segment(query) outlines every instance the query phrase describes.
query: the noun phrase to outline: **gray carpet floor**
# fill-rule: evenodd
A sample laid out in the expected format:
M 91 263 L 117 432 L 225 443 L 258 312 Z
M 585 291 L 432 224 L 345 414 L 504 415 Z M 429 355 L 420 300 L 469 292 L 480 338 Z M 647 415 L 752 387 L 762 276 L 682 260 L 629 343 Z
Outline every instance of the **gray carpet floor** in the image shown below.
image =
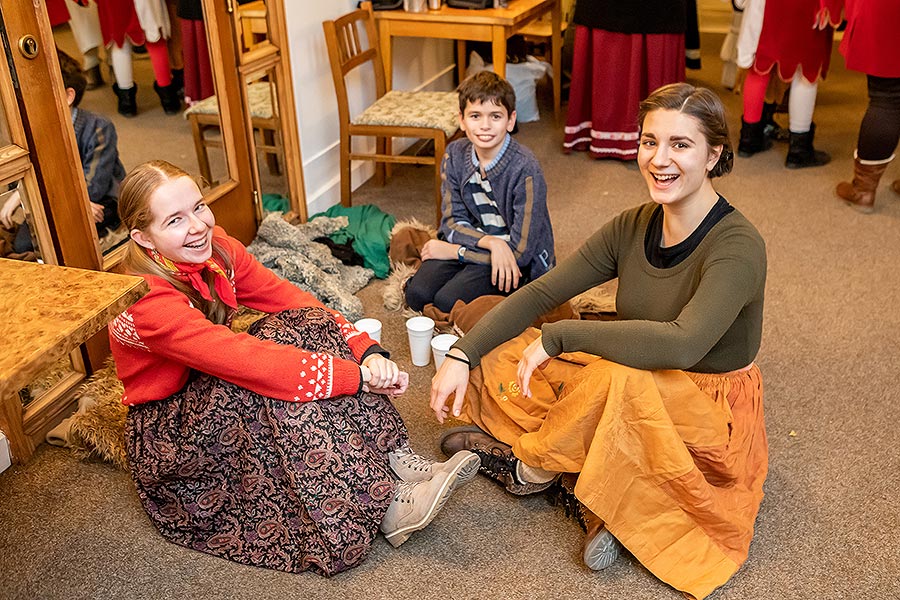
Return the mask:
M 865 77 L 843 70 L 843 61 L 836 53 L 829 78 L 821 85 L 817 110 L 818 146 L 834 155 L 831 165 L 796 172 L 784 169 L 784 145 L 749 159 L 736 159 L 734 173 L 716 183 L 718 190 L 754 222 L 767 240 L 769 265 L 764 335 L 758 361 L 764 377 L 771 468 L 748 562 L 713 599 L 815 598 L 900 598 L 900 429 L 896 415 L 900 398 L 895 376 L 900 359 L 900 275 L 900 199 L 884 185 L 900 175 L 900 166 L 892 164 L 878 193 L 876 214 L 859 215 L 834 199 L 833 185 L 850 175 L 858 125 L 865 108 Z M 164 542 L 144 515 L 127 474 L 103 463 L 77 461 L 67 451 L 43 446 L 30 463 L 0 473 L 0 597 L 9 599 L 308 598 L 600 598 L 673 599 L 681 597 L 627 555 L 603 573 L 592 573 L 579 562 L 581 530 L 543 497 L 515 498 L 482 477 L 457 492 L 430 526 L 397 550 L 379 538 L 364 565 L 328 580 L 311 574 L 294 575 L 237 565 Z M 559 257 L 569 255 L 587 235 L 619 211 L 648 199 L 635 165 L 561 154 L 561 127 L 551 122 L 543 96 L 544 119 L 521 127 L 519 139 L 534 150 L 545 168 Z M 361 292 L 368 314 L 384 321 L 383 342 L 412 376 L 411 390 L 397 402 L 419 452 L 436 457 L 440 427 L 428 413 L 427 398 L 433 367 L 411 366 L 401 316 L 382 309 L 383 282 L 373 282 Z M 426 168 L 398 168 L 385 188 L 367 184 L 354 196 L 357 203 L 374 203 L 398 217 L 432 218 L 430 178 Z M 719 92 L 727 102 L 736 140 L 741 99 L 719 86 L 718 37 L 704 37 L 704 69 L 688 77 Z

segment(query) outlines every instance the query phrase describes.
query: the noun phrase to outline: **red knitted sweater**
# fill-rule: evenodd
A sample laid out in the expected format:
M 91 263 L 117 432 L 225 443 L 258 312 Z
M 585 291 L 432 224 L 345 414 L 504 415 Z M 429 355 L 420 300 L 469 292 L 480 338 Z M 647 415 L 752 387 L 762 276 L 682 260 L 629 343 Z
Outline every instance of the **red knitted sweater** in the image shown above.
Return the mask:
M 360 369 L 357 362 L 256 338 L 245 333 L 234 333 L 227 326 L 214 324 L 180 292 L 161 277 L 144 275 L 151 289 L 144 297 L 116 318 L 109 326 L 111 347 L 118 375 L 125 387 L 122 403 L 132 405 L 167 398 L 184 387 L 193 368 L 272 398 L 300 402 L 358 393 L 362 384 Z M 230 278 L 239 303 L 249 308 L 269 313 L 300 307 L 324 307 L 316 298 L 277 276 L 248 253 L 242 244 L 217 227 L 215 238 L 229 253 L 234 268 Z M 358 331 L 338 313 L 333 313 L 357 361 L 374 342 L 364 333 Z

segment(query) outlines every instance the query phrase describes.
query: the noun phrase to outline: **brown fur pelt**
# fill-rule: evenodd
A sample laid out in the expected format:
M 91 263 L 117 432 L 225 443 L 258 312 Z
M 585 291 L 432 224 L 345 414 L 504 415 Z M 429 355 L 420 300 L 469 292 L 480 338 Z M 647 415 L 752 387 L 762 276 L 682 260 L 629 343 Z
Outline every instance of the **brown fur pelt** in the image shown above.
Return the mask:
M 394 263 L 390 274 L 385 280 L 383 295 L 383 305 L 386 310 L 397 311 L 406 308 L 404 289 L 405 284 L 417 271 L 418 267 L 411 266 L 403 263 Z
M 93 374 L 76 392 L 76 399 L 84 409 L 76 413 L 68 420 L 70 425 L 68 440 L 72 451 L 82 459 L 97 458 L 109 462 L 122 469 L 128 469 L 125 447 L 124 430 L 128 408 L 120 401 L 125 388 L 117 377 L 113 358 L 109 357 L 104 367 Z M 265 315 L 263 313 L 242 307 L 232 321 L 231 328 L 235 331 L 246 331 L 252 323 Z
M 71 429 L 69 438 L 72 450 L 83 459 L 96 458 L 112 463 L 121 469 L 127 469 L 127 458 L 125 450 L 124 430 L 127 408 L 120 400 L 125 389 L 117 377 L 113 360 L 111 356 L 104 367 L 96 372 L 82 385 L 77 393 L 79 400 L 88 406 L 85 410 L 72 416 L 70 422 Z M 93 400 L 92 405 L 88 400 Z

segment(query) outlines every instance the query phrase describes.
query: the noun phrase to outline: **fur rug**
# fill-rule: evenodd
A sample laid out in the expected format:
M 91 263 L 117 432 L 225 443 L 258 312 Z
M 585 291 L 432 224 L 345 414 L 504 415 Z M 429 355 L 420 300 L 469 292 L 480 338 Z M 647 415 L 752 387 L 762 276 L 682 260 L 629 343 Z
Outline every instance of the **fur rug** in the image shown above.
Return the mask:
M 47 441 L 53 445 L 66 446 L 82 459 L 98 459 L 112 464 L 122 469 L 128 470 L 124 436 L 127 407 L 120 402 L 124 389 L 116 374 L 114 361 L 111 356 L 104 367 L 93 374 L 76 392 L 78 411 L 47 434 Z M 264 315 L 256 311 L 242 308 L 232 321 L 231 328 L 235 331 L 246 331 L 250 325 Z
M 320 217 L 301 225 L 292 225 L 283 219 L 280 213 L 272 213 L 261 223 L 255 240 L 248 246 L 248 250 L 264 265 L 279 275 L 320 299 L 325 305 L 341 313 L 351 322 L 363 317 L 363 303 L 354 294 L 368 283 L 374 275 L 373 270 L 358 266 L 347 266 L 334 257 L 327 246 L 313 241 L 317 237 L 325 236 L 347 226 L 348 217 Z

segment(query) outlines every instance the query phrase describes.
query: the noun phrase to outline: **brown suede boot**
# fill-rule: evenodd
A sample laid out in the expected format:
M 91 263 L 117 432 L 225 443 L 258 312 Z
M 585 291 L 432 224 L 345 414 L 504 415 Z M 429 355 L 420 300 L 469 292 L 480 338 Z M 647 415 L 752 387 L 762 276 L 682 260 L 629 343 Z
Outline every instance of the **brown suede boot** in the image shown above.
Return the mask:
M 856 156 L 854 162 L 854 177 L 852 182 L 840 182 L 837 186 L 835 192 L 838 197 L 844 200 L 847 205 L 863 213 L 871 213 L 874 209 L 875 196 L 878 184 L 890 160 L 877 164 L 865 164 Z
M 893 182 L 891 186 L 892 191 L 897 194 L 900 195 L 900 179 L 898 179 Z

